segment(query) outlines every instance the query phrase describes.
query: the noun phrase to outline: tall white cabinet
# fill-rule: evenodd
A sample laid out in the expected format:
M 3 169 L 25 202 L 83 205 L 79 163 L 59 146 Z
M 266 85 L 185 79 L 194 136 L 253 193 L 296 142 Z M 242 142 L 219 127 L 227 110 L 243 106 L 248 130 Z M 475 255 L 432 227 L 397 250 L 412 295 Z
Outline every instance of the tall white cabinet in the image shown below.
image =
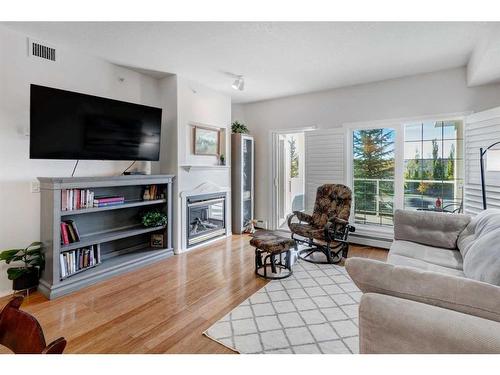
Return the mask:
M 234 233 L 239 234 L 243 232 L 249 221 L 254 218 L 254 139 L 251 135 L 245 134 L 232 134 L 231 142 L 232 172 L 232 229 Z

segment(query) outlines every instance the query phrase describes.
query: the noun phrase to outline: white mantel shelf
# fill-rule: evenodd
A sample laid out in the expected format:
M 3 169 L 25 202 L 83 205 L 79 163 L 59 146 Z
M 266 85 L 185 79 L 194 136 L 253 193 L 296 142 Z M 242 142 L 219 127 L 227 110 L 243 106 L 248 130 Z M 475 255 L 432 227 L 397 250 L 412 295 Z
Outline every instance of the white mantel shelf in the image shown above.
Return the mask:
M 230 166 L 226 165 L 210 165 L 192 164 L 182 164 L 184 165 L 180 165 L 180 167 L 184 168 L 186 171 L 191 172 L 191 170 L 207 170 L 211 169 L 220 170 L 224 170 L 229 169 Z

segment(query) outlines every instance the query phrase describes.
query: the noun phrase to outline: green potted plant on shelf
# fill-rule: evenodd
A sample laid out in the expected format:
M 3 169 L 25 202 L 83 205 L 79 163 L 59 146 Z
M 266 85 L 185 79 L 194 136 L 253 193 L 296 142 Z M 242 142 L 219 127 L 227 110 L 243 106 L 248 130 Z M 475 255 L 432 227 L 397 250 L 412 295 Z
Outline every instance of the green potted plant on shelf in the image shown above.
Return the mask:
M 6 264 L 10 264 L 13 262 L 19 262 L 18 266 L 11 267 L 7 269 L 8 280 L 9 279 L 13 281 L 13 290 L 23 290 L 32 288 L 38 285 L 41 270 L 43 270 L 44 264 L 44 256 L 42 250 L 42 242 L 34 242 L 24 249 L 13 249 L 5 250 L 0 253 L 0 261 L 5 261 Z
M 159 211 L 155 210 L 156 211 L 151 211 L 147 212 L 142 215 L 142 224 L 146 227 L 152 227 L 165 226 L 167 223 L 167 216 L 163 213 Z
M 232 124 L 232 133 L 235 134 L 241 133 L 244 134 L 248 134 L 249 132 L 249 131 L 246 125 L 238 121 L 234 121 Z

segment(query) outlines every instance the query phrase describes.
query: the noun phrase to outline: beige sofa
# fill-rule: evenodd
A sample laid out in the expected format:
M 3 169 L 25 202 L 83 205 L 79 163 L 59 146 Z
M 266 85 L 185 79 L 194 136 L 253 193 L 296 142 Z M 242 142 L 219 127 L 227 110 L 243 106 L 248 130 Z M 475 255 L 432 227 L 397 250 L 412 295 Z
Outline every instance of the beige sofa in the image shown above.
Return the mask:
M 487 210 L 472 218 L 462 215 L 397 210 L 395 214 L 395 238 L 388 255 L 387 263 L 361 258 L 351 258 L 346 261 L 346 267 L 350 276 L 363 293 L 359 309 L 360 353 L 500 353 L 500 280 L 500 210 Z

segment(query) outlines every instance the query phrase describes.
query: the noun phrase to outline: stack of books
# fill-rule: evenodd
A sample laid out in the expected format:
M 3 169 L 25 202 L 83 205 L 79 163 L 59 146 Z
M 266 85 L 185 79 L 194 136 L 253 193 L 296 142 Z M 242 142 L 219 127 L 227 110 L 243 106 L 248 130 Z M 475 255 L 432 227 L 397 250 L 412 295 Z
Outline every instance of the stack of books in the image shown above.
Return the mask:
M 95 197 L 93 201 L 93 206 L 96 207 L 102 207 L 113 206 L 122 204 L 126 201 L 125 200 L 123 196 L 98 196 L 100 197 Z
M 77 227 L 75 222 L 72 220 L 66 220 L 61 222 L 61 244 L 66 245 L 71 244 L 69 243 L 79 242 L 80 240 L 80 235 Z
M 96 266 L 100 263 L 100 247 L 98 244 L 88 247 L 64 252 L 60 254 L 60 266 L 61 278 L 65 278 L 82 270 Z
M 75 210 L 93 207 L 94 194 L 95 193 L 87 189 L 61 189 L 61 210 L 66 211 Z

